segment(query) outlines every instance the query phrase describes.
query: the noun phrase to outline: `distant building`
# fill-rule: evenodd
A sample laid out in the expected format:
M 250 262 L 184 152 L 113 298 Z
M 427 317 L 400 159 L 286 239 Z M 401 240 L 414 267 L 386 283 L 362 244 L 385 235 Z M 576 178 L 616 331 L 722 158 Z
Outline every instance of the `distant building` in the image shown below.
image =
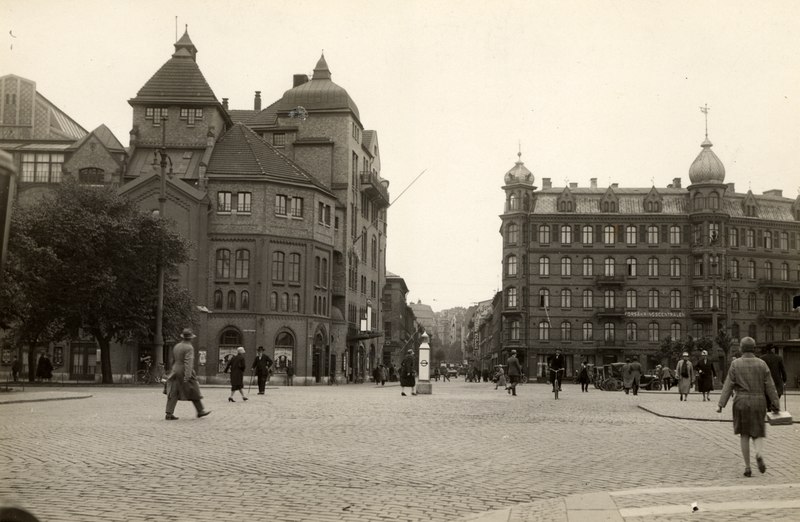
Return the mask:
M 417 349 L 419 345 L 416 318 L 413 310 L 406 300 L 409 290 L 403 278 L 388 271 L 383 292 L 383 300 L 382 307 L 384 323 L 383 327 L 384 339 L 383 364 L 387 366 L 394 364 L 397 369 L 409 348 Z
M 725 170 L 707 137 L 689 170 L 690 186 L 683 188 L 679 177 L 665 187 L 624 188 L 615 184 L 602 188 L 593 177 L 588 188 L 572 183 L 563 187 L 553 187 L 549 178 L 542 179 L 542 190 L 534 186 L 534 177 L 520 159 L 505 175 L 505 199 L 501 231 L 503 242 L 503 349 L 515 348 L 529 354 L 526 372 L 543 376 L 545 360 L 558 346 L 567 354 L 567 375 L 572 375 L 582 359 L 598 365 L 637 356 L 647 368 L 661 361 L 652 358 L 663 339 L 715 338 L 720 330 L 735 339 L 751 335 L 762 345 L 769 342 L 784 343 L 800 336 L 800 315 L 791 312 L 791 296 L 800 293 L 800 198 L 783 198 L 781 190 L 770 190 L 761 195 L 735 192 L 733 183 L 725 183 Z M 783 352 L 793 383 L 800 372 L 800 352 L 796 348 Z

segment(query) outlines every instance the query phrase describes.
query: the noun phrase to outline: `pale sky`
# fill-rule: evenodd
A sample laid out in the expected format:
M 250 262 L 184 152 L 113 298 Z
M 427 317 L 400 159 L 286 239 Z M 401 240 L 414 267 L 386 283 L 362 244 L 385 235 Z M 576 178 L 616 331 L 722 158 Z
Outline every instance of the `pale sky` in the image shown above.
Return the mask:
M 586 187 L 594 176 L 602 188 L 615 182 L 624 187 L 664 187 L 677 176 L 688 186 L 688 170 L 704 139 L 704 119 L 698 107 L 709 104 L 709 137 L 737 192 L 783 189 L 785 197 L 797 197 L 800 183 L 800 29 L 800 1 L 705 1 L 377 0 L 214 1 L 0 0 L 4 42 L 0 46 L 0 74 L 12 73 L 36 81 L 39 92 L 90 131 L 104 122 L 126 146 L 133 116 L 128 101 L 172 54 L 177 16 L 180 36 L 186 23 L 198 51 L 197 63 L 218 98 L 228 97 L 232 109 L 252 109 L 254 91 L 261 90 L 264 108 L 290 88 L 293 73 L 311 73 L 323 49 L 335 83 L 345 88 L 358 106 L 365 128 L 378 131 L 383 177 L 389 180 L 392 200 L 425 169 L 425 173 L 389 210 L 387 269 L 405 278 L 411 301 L 420 300 L 438 310 L 490 299 L 500 284 L 500 214 L 503 208 L 503 174 L 513 166 L 519 149 L 539 188 L 544 176 L 563 187 L 567 180 Z

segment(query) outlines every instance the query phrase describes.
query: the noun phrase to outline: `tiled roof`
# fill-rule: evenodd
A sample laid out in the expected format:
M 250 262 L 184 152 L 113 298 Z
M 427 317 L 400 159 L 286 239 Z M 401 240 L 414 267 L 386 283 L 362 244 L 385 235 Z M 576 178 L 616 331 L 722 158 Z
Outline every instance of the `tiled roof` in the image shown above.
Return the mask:
M 371 152 L 371 147 L 377 131 L 371 130 L 364 130 L 362 134 L 362 144 L 365 148 Z
M 184 48 L 180 48 L 172 56 L 145 84 L 131 101 L 138 102 L 181 101 L 187 102 L 217 103 L 216 97 L 189 51 Z
M 794 221 L 794 217 L 791 210 L 793 201 L 787 198 L 777 198 L 773 196 L 754 196 L 757 203 L 757 216 L 751 219 L 760 219 L 782 221 Z M 742 202 L 746 195 L 738 195 L 733 199 L 725 198 L 723 202 L 725 211 L 729 212 L 731 217 L 746 218 L 743 211 Z
M 248 123 L 251 126 L 274 126 L 277 122 L 277 116 L 278 108 L 282 100 L 278 100 L 264 109 L 256 115 L 252 117 Z
M 259 114 L 259 111 L 251 110 L 228 110 L 228 113 L 233 123 L 247 123 L 254 117 Z
M 93 135 L 111 152 L 125 152 L 125 148 L 117 139 L 109 128 L 104 123 L 97 127 L 97 128 L 70 147 L 70 149 L 78 149 L 88 140 L 91 135 Z
M 210 159 L 207 171 L 210 176 L 218 175 L 263 176 L 273 181 L 280 181 L 313 185 L 331 193 L 312 176 L 299 167 L 243 124 L 239 123 L 235 125 L 229 130 L 217 141 Z
M 618 200 L 618 214 L 639 214 L 644 213 L 643 205 L 645 197 L 650 193 L 651 188 L 614 188 L 613 192 Z M 608 188 L 571 188 L 570 190 L 575 202 L 575 213 L 579 214 L 600 213 L 602 199 Z M 683 214 L 688 211 L 687 202 L 687 191 L 683 189 L 660 188 L 658 191 L 662 198 L 662 214 Z M 557 213 L 557 201 L 564 187 L 555 189 L 546 189 L 538 193 L 536 197 L 536 204 L 532 214 L 546 214 Z

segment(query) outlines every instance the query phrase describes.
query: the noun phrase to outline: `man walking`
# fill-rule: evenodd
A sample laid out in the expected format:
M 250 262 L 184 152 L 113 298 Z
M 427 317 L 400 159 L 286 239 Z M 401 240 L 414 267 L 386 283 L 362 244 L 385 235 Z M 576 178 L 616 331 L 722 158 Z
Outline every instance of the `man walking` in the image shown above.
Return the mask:
M 787 378 L 784 362 L 781 356 L 777 354 L 777 347 L 771 343 L 766 346 L 766 352 L 761 358 L 767 365 L 770 371 L 779 399 L 783 395 Z
M 182 341 L 175 345 L 173 349 L 173 360 L 172 371 L 167 380 L 166 389 L 167 399 L 165 420 L 179 420 L 174 414 L 175 407 L 178 401 L 192 401 L 196 409 L 198 418 L 208 415 L 210 411 L 205 410 L 201 401 L 202 397 L 194 368 L 194 349 L 190 339 L 196 338 L 191 329 L 187 328 L 182 331 Z
M 21 370 L 21 364 L 16 355 L 14 355 L 12 365 L 11 364 L 12 375 L 13 381 L 16 382 L 18 381 L 19 374 Z
M 517 397 L 516 390 L 517 383 L 520 382 L 520 378 L 522 374 L 522 369 L 516 354 L 516 350 L 511 350 L 511 353 L 506 362 L 508 372 L 509 382 L 508 393 Z
M 257 376 L 258 390 L 258 395 L 265 395 L 265 388 L 270 369 L 272 368 L 273 362 L 268 356 L 264 354 L 264 349 L 262 345 L 257 348 L 257 354 L 252 365 L 252 368 Z
M 630 371 L 632 379 L 632 391 L 634 396 L 638 396 L 638 392 L 640 387 L 640 381 L 642 373 L 642 368 L 641 364 L 637 358 L 634 358 L 630 365 Z

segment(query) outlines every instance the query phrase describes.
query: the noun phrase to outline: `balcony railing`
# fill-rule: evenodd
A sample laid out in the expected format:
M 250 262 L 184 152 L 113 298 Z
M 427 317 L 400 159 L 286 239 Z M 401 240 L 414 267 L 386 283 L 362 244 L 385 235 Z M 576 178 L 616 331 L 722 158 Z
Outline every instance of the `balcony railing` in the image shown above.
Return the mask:
M 362 190 L 366 191 L 369 196 L 378 202 L 379 206 L 388 207 L 390 203 L 388 190 L 376 173 L 368 171 L 362 171 L 360 175 L 361 186 Z
M 624 284 L 624 280 L 623 276 L 619 275 L 597 275 L 595 279 L 598 285 L 611 285 L 620 286 Z
M 597 318 L 607 318 L 624 317 L 624 310 L 620 308 L 602 308 L 597 310 L 595 314 Z
M 773 279 L 765 279 L 763 278 L 758 280 L 758 288 L 776 288 L 789 289 L 800 290 L 800 281 L 793 281 Z
M 800 311 L 796 312 L 792 311 L 774 311 L 776 310 L 766 311 L 766 310 L 760 312 L 757 317 L 760 322 L 769 320 L 792 321 L 796 321 L 800 322 Z

